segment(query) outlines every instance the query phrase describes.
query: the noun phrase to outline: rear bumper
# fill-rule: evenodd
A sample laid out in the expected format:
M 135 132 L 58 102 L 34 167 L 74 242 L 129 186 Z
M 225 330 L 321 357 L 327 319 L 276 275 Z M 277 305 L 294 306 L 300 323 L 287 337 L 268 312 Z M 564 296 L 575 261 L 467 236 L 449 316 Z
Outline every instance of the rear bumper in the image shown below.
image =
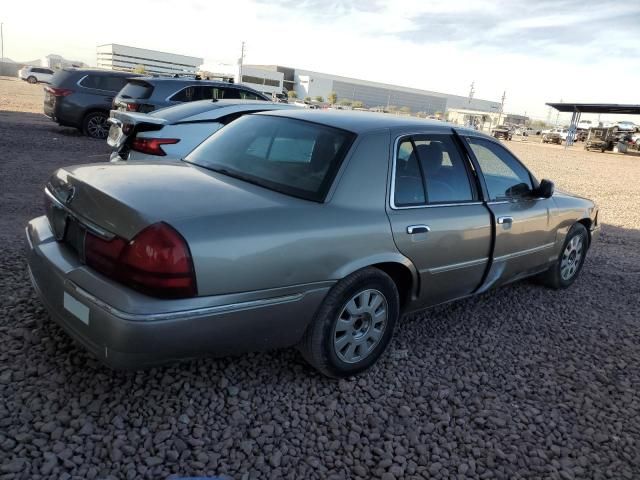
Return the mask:
M 106 279 L 76 263 L 66 248 L 53 240 L 46 217 L 38 217 L 29 223 L 26 230 L 28 246 L 27 257 L 32 284 L 52 319 L 72 337 L 104 363 L 113 368 L 139 368 L 206 355 L 227 355 L 250 351 L 292 346 L 299 342 L 307 326 L 331 285 L 317 284 L 256 292 L 181 300 L 160 300 L 144 296 Z M 121 298 L 127 299 L 128 307 L 115 306 L 103 298 Z M 91 292 L 79 286 L 79 278 L 99 289 Z

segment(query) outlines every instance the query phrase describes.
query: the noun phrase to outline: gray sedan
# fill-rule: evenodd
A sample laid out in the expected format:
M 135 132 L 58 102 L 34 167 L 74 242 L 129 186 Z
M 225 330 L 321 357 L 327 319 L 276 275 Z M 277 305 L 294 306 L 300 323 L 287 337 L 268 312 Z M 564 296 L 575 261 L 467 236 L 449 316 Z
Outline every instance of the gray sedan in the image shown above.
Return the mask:
M 567 288 L 577 279 L 589 247 L 599 233 L 598 209 L 591 201 L 554 190 L 552 181 L 538 181 L 516 157 L 494 139 L 480 133 L 446 124 L 379 114 L 290 110 L 246 115 L 212 135 L 181 162 L 80 165 L 57 170 L 46 185 L 46 215 L 32 220 L 27 228 L 29 266 L 34 286 L 53 319 L 101 360 L 114 367 L 138 367 L 207 354 L 225 355 L 242 351 L 297 346 L 309 363 L 326 375 L 337 377 L 358 374 L 372 365 L 385 351 L 400 314 L 465 297 L 533 275 L 552 288 Z

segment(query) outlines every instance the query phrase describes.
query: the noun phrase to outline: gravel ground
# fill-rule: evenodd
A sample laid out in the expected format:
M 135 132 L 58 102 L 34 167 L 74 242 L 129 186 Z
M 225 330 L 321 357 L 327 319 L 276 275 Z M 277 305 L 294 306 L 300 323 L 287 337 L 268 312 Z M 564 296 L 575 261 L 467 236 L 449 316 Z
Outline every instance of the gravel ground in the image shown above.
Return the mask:
M 105 143 L 81 137 L 73 130 L 59 128 L 41 115 L 6 110 L 36 111 L 41 87 L 16 84 L 33 92 L 10 100 L 2 97 L 15 87 L 0 77 L 0 187 L 1 194 L 0 307 L 0 479 L 165 478 L 170 475 L 226 474 L 233 478 L 344 479 L 482 478 L 487 479 L 631 479 L 640 477 L 640 203 L 640 158 L 519 142 L 508 144 L 539 176 L 555 180 L 557 186 L 594 198 L 601 206 L 601 220 L 606 223 L 600 243 L 591 250 L 580 279 L 570 290 L 556 293 L 526 281 L 402 321 L 387 356 L 364 377 L 336 382 L 320 376 L 305 365 L 296 352 L 290 350 L 221 359 L 210 359 L 140 372 L 112 372 L 98 364 L 50 321 L 30 287 L 23 257 L 23 227 L 27 220 L 41 213 L 41 184 L 53 169 L 71 163 L 106 160 Z

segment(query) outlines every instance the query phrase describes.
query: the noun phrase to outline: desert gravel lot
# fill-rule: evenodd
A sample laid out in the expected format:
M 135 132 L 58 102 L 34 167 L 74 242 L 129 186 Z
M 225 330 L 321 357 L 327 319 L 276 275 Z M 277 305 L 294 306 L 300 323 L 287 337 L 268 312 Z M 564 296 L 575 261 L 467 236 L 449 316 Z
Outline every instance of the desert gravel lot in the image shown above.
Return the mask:
M 62 129 L 40 114 L 43 88 L 0 77 L 0 323 L 0 479 L 124 479 L 225 474 L 235 479 L 398 479 L 402 478 L 465 479 L 640 479 L 640 158 L 514 141 L 507 144 L 538 176 L 553 179 L 558 187 L 596 199 L 605 231 L 590 253 L 581 276 L 571 289 L 557 293 L 527 281 L 430 311 L 400 323 L 388 355 L 366 375 L 352 380 L 333 381 L 317 375 L 291 350 L 199 361 L 140 372 L 112 372 L 78 347 L 48 317 L 30 287 L 23 255 L 23 227 L 29 219 L 42 213 L 42 184 L 52 170 L 63 165 L 107 160 L 106 143 L 85 138 L 72 129 Z

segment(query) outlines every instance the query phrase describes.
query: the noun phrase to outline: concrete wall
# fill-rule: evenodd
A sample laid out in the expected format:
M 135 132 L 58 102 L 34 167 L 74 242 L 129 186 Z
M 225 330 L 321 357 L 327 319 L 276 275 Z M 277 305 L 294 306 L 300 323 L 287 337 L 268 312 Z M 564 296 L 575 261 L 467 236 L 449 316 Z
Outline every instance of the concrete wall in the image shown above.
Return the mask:
M 18 71 L 22 68 L 22 64 L 15 63 L 11 62 L 0 62 L 0 76 L 4 76 L 17 77 Z

